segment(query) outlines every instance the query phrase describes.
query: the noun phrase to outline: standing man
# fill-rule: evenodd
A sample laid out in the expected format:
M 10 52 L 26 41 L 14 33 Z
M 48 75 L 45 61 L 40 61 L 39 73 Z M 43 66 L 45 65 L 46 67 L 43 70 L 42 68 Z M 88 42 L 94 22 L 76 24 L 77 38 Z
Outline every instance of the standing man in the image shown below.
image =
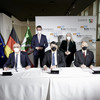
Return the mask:
M 34 67 L 38 67 L 38 60 L 40 57 L 40 65 L 42 68 L 42 61 L 44 56 L 45 48 L 49 47 L 48 46 L 47 40 L 46 36 L 42 34 L 42 27 L 40 25 L 36 27 L 37 33 L 37 34 L 33 36 L 31 45 L 34 50 Z

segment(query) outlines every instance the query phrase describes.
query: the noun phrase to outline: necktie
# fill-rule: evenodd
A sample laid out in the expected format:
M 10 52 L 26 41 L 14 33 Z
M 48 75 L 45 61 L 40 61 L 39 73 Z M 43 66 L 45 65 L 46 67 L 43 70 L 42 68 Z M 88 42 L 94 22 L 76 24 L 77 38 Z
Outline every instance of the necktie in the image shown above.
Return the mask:
M 53 53 L 52 56 L 52 66 L 56 65 L 55 64 L 55 55 L 54 54 L 56 53 Z
M 84 59 L 86 57 L 85 52 L 83 52 Z
M 16 54 L 16 56 L 15 67 L 16 72 L 18 72 L 17 69 L 18 58 L 18 54 Z

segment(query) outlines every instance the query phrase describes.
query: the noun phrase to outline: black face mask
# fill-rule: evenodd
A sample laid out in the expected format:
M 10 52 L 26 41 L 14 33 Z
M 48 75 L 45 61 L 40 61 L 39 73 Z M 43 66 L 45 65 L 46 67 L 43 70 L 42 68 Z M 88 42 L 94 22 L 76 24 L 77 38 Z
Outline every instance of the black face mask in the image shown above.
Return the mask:
M 83 50 L 87 50 L 87 47 L 83 46 L 85 47 L 82 47 Z
M 52 47 L 51 49 L 52 51 L 56 51 L 56 47 Z

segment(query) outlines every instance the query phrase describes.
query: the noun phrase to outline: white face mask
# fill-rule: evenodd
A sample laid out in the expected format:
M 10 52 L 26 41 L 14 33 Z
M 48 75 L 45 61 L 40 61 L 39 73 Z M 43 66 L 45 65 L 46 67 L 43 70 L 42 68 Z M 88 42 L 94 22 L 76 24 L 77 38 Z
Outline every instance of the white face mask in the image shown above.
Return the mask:
M 19 52 L 19 48 L 14 48 L 14 52 L 17 53 Z
M 40 31 L 36 31 L 40 34 L 42 32 Z
M 68 41 L 72 38 L 68 36 L 67 39 Z

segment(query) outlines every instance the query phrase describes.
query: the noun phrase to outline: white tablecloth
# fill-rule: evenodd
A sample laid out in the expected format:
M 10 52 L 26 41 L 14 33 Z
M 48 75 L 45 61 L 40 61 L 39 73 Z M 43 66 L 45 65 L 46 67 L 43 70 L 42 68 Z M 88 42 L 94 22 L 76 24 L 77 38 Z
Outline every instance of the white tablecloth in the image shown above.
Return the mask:
M 30 69 L 32 70 L 28 70 L 25 72 L 21 72 L 21 71 L 17 73 L 17 71 L 15 74 L 15 71 L 13 76 L 0 76 L 0 100 L 46 100 L 48 91 L 49 79 L 47 78 L 41 78 L 39 75 L 41 74 L 41 70 L 39 69 Z
M 70 68 L 66 69 L 60 73 L 63 73 L 63 75 L 59 75 L 62 77 L 55 77 L 50 80 L 50 100 L 100 100 L 100 75 L 95 75 L 91 74 L 91 71 L 87 70 L 89 71 L 88 73 L 86 69 L 85 72 L 81 69 L 79 68 L 71 68 L 69 69 Z M 64 74 L 64 78 L 63 76 Z
M 95 75 L 91 74 L 92 71 L 88 69 L 83 69 L 74 67 L 72 68 L 60 68 L 60 74 L 49 74 L 42 70 L 38 68 L 33 68 L 29 70 L 24 70 L 24 69 L 18 72 L 18 73 L 13 71 L 13 76 L 0 76 L 0 100 L 100 100 L 100 75 Z

